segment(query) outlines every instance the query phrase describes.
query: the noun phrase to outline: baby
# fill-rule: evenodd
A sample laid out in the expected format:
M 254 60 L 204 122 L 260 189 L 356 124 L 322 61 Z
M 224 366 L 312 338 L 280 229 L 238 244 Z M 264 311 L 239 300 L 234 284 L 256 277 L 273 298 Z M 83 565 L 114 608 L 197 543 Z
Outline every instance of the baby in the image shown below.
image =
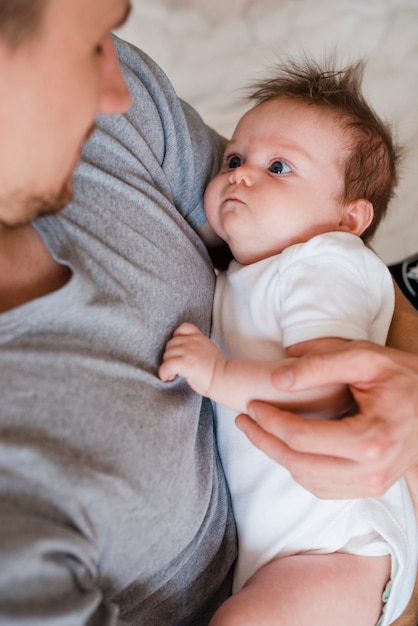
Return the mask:
M 223 168 L 208 186 L 204 200 L 207 219 L 213 230 L 229 245 L 234 257 L 227 271 L 218 275 L 214 302 L 212 341 L 190 324 L 182 324 L 167 345 L 159 375 L 166 382 L 180 374 L 195 390 L 216 402 L 218 446 L 231 493 L 239 540 L 239 555 L 235 570 L 234 595 L 219 608 L 210 626 L 277 626 L 370 626 L 390 624 L 402 613 L 412 593 L 417 567 L 417 528 L 413 506 L 404 480 L 400 480 L 380 499 L 322 501 L 298 485 L 286 470 L 255 448 L 235 426 L 236 412 L 246 412 L 249 400 L 262 399 L 313 418 L 338 418 L 353 409 L 348 389 L 336 386 L 318 389 L 297 396 L 277 391 L 270 380 L 280 358 L 297 358 L 311 351 L 329 350 L 347 340 L 362 339 L 384 344 L 393 312 L 394 292 L 388 269 L 366 245 L 385 213 L 395 185 L 399 154 L 388 129 L 361 95 L 362 64 L 357 63 L 341 71 L 306 61 L 279 66 L 276 76 L 256 84 L 252 97 L 257 104 L 241 118 L 225 151 Z

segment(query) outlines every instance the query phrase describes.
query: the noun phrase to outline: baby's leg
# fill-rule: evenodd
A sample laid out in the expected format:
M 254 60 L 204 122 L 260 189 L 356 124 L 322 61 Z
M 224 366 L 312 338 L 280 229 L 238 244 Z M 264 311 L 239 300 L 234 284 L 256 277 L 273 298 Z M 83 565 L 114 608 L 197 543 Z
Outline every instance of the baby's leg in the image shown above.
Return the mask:
M 247 583 L 241 591 L 227 600 L 216 613 L 210 622 L 211 626 L 376 626 L 382 611 L 382 595 L 387 582 L 390 577 L 390 556 L 367 557 L 341 553 L 334 553 L 325 555 L 297 555 L 275 559 L 259 570 Z

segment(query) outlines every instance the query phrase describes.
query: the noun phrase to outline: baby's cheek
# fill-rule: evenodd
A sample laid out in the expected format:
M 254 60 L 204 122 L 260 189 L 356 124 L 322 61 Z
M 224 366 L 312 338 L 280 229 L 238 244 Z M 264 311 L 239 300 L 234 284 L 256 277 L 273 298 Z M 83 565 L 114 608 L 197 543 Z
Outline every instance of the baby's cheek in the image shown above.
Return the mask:
M 215 232 L 222 237 L 222 232 L 220 216 L 221 210 L 221 196 L 218 189 L 218 186 L 214 180 L 209 185 L 205 193 L 204 198 L 204 208 L 207 219 L 210 224 Z

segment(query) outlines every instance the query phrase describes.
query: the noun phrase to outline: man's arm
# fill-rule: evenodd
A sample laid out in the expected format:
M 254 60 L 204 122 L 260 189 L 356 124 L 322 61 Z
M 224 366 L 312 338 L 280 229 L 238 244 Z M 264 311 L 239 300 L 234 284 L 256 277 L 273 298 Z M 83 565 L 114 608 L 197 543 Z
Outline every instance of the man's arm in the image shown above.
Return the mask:
M 388 344 L 401 350 L 418 354 L 418 314 L 416 310 L 405 297 L 397 285 L 395 285 L 396 306 L 394 315 L 388 338 Z M 393 626 L 415 626 L 418 622 L 418 576 L 417 578 L 413 594 L 407 608 L 403 614 L 394 622 Z M 414 500 L 415 509 L 418 511 L 418 467 L 415 467 L 407 473 L 407 482 Z
M 407 299 L 403 294 L 395 282 L 395 309 L 387 340 L 387 345 L 397 349 L 418 355 L 418 312 Z
M 0 624 L 42 624 L 46 626 L 61 623 L 84 625 L 98 623 L 114 626 L 118 625 L 117 607 L 105 599 L 99 585 L 99 575 L 97 571 L 97 547 L 67 519 L 62 519 L 62 514 L 34 496 L 21 493 L 16 500 L 2 490 L 2 502 L 0 514 L 1 535 L 0 540 Z

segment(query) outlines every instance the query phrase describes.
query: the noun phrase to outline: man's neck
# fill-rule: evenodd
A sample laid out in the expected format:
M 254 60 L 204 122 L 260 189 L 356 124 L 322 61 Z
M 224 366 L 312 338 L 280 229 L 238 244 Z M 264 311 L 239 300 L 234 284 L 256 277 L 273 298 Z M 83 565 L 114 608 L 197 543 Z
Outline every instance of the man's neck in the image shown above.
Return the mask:
M 66 266 L 59 264 L 51 255 L 37 231 L 30 224 L 13 229 L 0 230 L 0 313 L 10 310 L 32 300 L 57 290 L 67 283 L 71 275 L 70 269 Z

